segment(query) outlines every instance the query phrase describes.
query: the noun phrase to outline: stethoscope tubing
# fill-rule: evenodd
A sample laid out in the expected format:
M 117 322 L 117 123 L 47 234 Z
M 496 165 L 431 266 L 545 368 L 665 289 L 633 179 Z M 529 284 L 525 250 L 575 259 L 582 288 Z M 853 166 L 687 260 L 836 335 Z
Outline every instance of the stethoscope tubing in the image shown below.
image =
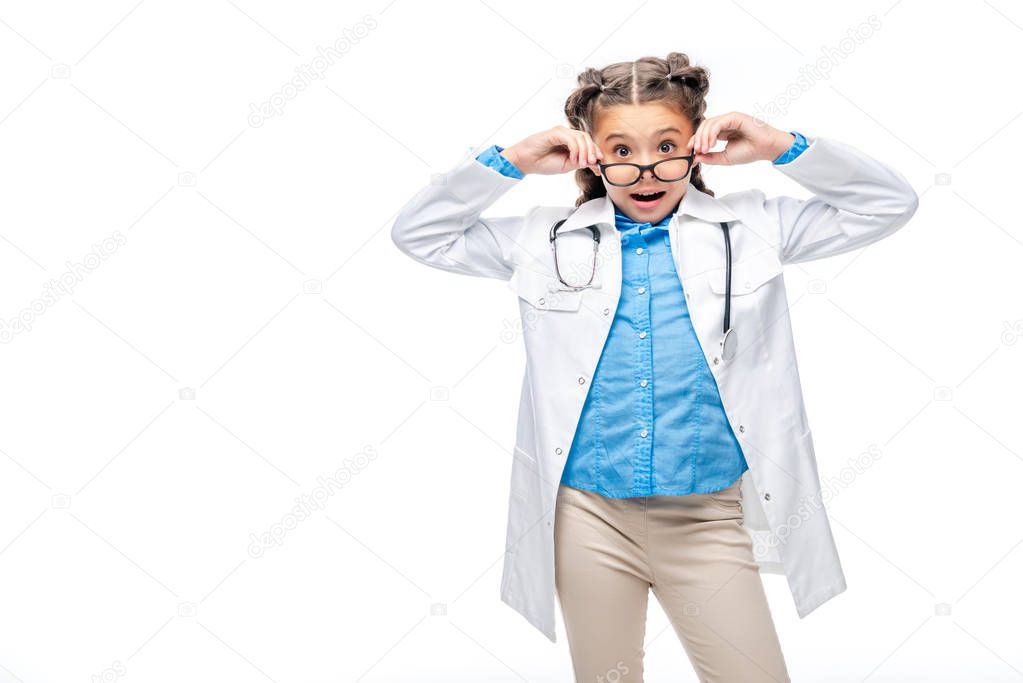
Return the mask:
M 732 257 L 729 226 L 727 222 L 721 221 L 720 225 L 722 229 L 725 244 L 726 264 L 725 301 L 722 334 L 722 355 L 726 360 L 734 356 L 735 342 L 735 333 L 731 330 L 730 319 L 730 312 L 732 273 Z M 589 281 L 583 285 L 570 285 L 566 283 L 561 275 L 557 258 L 557 245 L 558 229 L 568 218 L 557 221 L 552 227 L 550 233 L 550 240 L 554 254 L 555 268 L 558 278 L 562 284 L 574 290 L 580 290 L 591 286 L 595 276 L 597 255 L 599 247 L 600 237 L 599 229 L 595 225 L 587 226 L 590 230 L 594 241 L 594 262 Z

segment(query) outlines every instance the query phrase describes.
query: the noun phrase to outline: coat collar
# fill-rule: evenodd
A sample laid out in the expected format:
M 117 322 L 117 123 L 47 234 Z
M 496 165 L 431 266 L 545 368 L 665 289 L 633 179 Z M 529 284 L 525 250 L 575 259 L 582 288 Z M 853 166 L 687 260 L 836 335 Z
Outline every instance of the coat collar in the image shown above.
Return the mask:
M 724 222 L 739 221 L 738 217 L 721 202 L 713 196 L 699 190 L 695 186 L 689 185 L 676 211 L 676 215 L 687 215 L 702 220 L 713 222 Z M 615 206 L 608 196 L 606 195 L 588 201 L 577 207 L 558 230 L 558 234 L 577 229 L 582 229 L 592 225 L 603 224 L 615 228 Z

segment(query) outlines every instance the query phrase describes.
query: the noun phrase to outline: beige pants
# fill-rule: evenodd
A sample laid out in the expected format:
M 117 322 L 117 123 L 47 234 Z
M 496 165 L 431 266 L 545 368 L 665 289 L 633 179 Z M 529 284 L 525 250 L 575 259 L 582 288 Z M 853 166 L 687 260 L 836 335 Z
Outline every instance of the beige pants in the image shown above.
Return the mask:
M 576 683 L 638 683 L 643 680 L 643 658 L 648 592 L 651 588 L 671 622 L 700 681 L 737 683 L 782 682 L 790 681 L 750 540 L 742 524 L 740 480 L 721 491 L 704 494 L 612 498 L 560 484 L 555 513 L 555 572 L 557 596 L 564 619 Z

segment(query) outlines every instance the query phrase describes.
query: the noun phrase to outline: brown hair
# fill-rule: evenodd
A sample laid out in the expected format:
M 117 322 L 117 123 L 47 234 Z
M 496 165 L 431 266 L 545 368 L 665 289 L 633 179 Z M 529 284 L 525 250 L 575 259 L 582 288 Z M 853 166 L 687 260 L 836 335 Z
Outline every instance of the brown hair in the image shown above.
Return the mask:
M 568 98 L 565 105 L 565 113 L 571 128 L 593 134 L 596 115 L 600 109 L 621 104 L 640 104 L 650 102 L 661 102 L 674 106 L 691 121 L 694 131 L 702 122 L 706 106 L 705 97 L 709 89 L 709 74 L 705 68 L 690 64 L 688 55 L 672 51 L 666 58 L 644 57 L 631 62 L 619 62 L 600 69 L 588 68 L 578 76 L 578 87 Z M 594 175 L 589 168 L 576 169 L 575 179 L 582 192 L 575 205 L 607 195 L 601 176 Z M 691 171 L 690 184 L 713 197 L 713 192 L 706 187 L 700 173 L 700 165 L 695 165 Z

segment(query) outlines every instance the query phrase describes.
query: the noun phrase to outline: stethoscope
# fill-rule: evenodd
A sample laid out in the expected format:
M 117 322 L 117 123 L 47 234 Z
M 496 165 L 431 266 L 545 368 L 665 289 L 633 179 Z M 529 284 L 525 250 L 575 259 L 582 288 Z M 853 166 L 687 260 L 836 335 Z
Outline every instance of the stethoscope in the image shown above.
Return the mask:
M 728 222 L 720 222 L 725 242 L 726 271 L 725 296 L 722 337 L 720 341 L 721 357 L 725 360 L 731 360 L 735 355 L 737 348 L 737 336 L 730 324 L 731 274 L 732 263 L 729 227 Z M 557 255 L 557 244 L 558 230 L 567 218 L 560 220 L 552 226 L 550 233 L 550 242 L 554 254 L 555 270 L 559 280 L 564 286 L 571 290 L 576 291 L 591 287 L 596 271 L 600 239 L 599 229 L 594 225 L 587 226 L 593 237 L 593 261 L 590 278 L 584 285 L 571 285 L 564 280 L 560 272 Z

